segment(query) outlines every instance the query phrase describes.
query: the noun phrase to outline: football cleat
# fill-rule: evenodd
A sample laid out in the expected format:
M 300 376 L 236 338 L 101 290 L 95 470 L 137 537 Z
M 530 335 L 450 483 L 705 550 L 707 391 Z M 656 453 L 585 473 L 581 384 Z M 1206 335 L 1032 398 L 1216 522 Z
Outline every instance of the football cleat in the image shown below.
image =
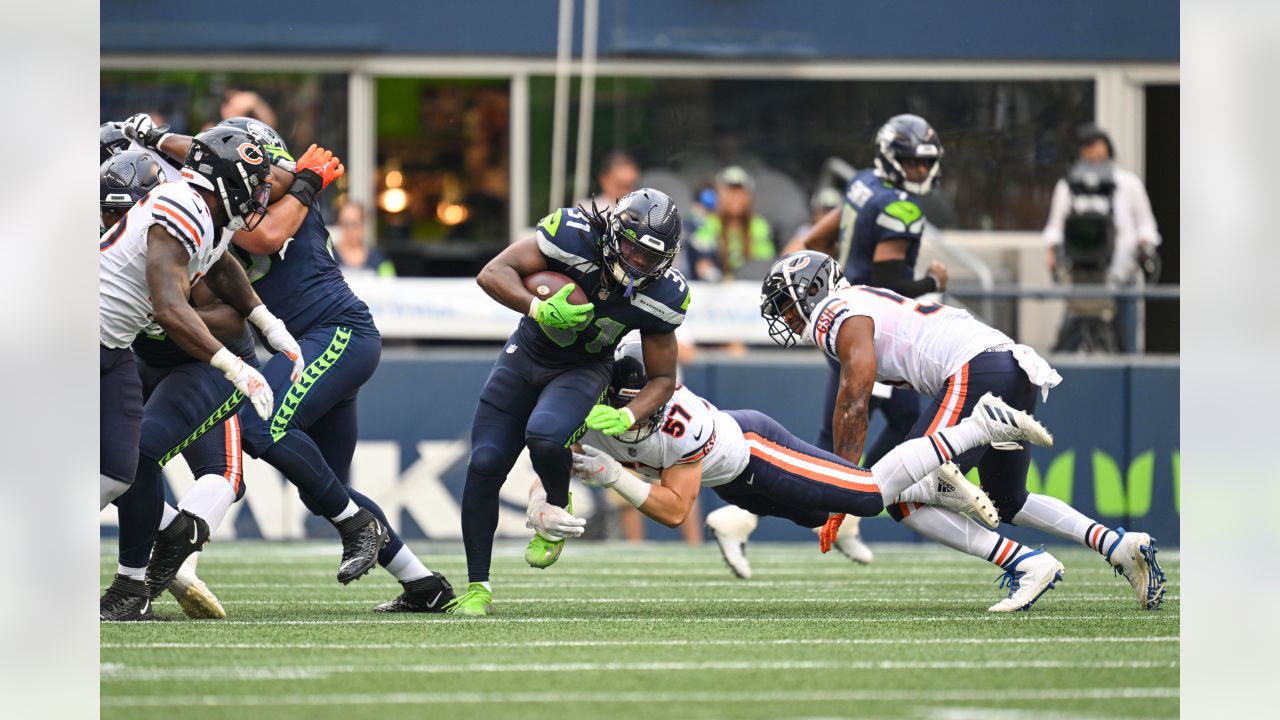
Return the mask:
M 752 578 L 752 569 L 746 555 L 747 540 L 759 521 L 754 514 L 732 505 L 727 505 L 706 515 L 705 524 L 718 546 L 724 561 L 734 575 L 745 580 Z
M 918 501 L 929 505 L 933 505 L 971 517 L 991 530 L 999 526 L 999 514 L 989 497 L 982 489 L 969 481 L 954 463 L 943 463 L 935 472 L 917 482 L 913 487 L 919 487 L 922 492 Z
M 443 575 L 435 571 L 424 578 L 402 583 L 404 590 L 397 598 L 375 607 L 373 611 L 391 613 L 436 613 L 443 612 L 447 604 L 456 597 L 451 585 Z
M 970 416 L 965 420 L 977 423 L 986 433 L 988 441 L 992 448 L 999 450 L 1020 450 L 1019 441 L 1025 440 L 1042 447 L 1051 447 L 1053 443 L 1053 435 L 1029 414 L 1012 408 L 1001 399 L 987 392 L 979 400 Z
M 141 621 L 154 620 L 151 598 L 145 580 L 140 580 L 117 574 L 112 583 L 100 600 L 100 621 Z
M 545 569 L 556 563 L 565 546 L 565 539 L 549 540 L 536 532 L 526 547 L 525 556 L 526 563 L 534 568 Z M 573 511 L 572 493 L 570 493 L 567 507 L 563 510 L 571 516 Z
M 195 573 L 193 560 L 196 556 L 192 555 L 183 563 L 168 590 L 177 601 L 187 617 L 195 619 L 225 619 L 226 612 L 218 599 Z
M 155 599 L 173 582 L 181 567 L 190 555 L 201 550 L 208 544 L 210 535 L 209 526 L 204 519 L 183 509 L 169 525 L 158 533 L 147 569 L 147 583 L 151 599 Z
M 1108 553 L 1108 559 L 1117 573 L 1128 579 L 1134 590 L 1140 608 L 1147 610 L 1160 609 L 1165 592 L 1165 574 L 1156 559 L 1156 540 L 1146 533 L 1132 532 L 1126 533 L 1122 527 L 1115 530 L 1120 536 Z
M 1009 564 L 1004 575 L 999 578 L 1000 587 L 1010 589 L 1007 598 L 991 606 L 988 612 L 1010 612 L 1027 610 L 1047 591 L 1054 588 L 1057 582 L 1063 580 L 1064 566 L 1041 548 L 1026 554 Z
M 861 518 L 854 516 L 850 516 L 845 519 L 838 531 L 834 547 L 845 556 L 859 564 L 870 564 L 874 558 L 873 552 L 861 539 L 859 528 Z
M 363 576 L 376 564 L 379 551 L 389 542 L 389 534 L 386 527 L 367 509 L 361 508 L 357 513 L 349 518 L 333 523 L 341 535 L 343 550 L 340 568 L 337 574 L 338 581 L 345 585 Z
M 468 585 L 467 592 L 449 601 L 444 607 L 444 612 L 452 615 L 475 616 L 493 614 L 492 592 L 484 587 L 483 583 L 473 582 Z

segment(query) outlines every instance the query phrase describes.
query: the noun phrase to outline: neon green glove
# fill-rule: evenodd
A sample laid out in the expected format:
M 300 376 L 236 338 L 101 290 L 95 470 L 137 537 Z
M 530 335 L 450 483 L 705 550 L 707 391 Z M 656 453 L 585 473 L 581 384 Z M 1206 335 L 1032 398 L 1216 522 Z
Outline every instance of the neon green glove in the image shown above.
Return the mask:
M 589 320 L 594 310 L 594 305 L 589 303 L 578 305 L 569 302 L 568 297 L 577 286 L 573 283 L 568 283 L 551 297 L 544 301 L 537 298 L 533 299 L 528 315 L 541 325 L 564 330 L 575 329 L 585 321 Z
M 616 409 L 606 405 L 598 405 L 593 407 L 586 419 L 586 424 L 589 429 L 596 430 L 607 436 L 616 436 L 628 430 L 635 422 L 634 416 L 628 408 Z

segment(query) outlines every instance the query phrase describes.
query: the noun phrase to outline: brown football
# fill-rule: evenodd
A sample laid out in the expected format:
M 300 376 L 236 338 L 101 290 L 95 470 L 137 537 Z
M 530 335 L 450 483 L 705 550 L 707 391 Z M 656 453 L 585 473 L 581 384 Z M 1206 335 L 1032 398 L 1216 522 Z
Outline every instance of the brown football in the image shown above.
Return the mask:
M 545 300 L 551 297 L 565 285 L 574 281 L 567 276 L 559 273 L 548 271 L 541 271 L 522 278 L 526 289 L 540 299 Z M 568 297 L 571 304 L 579 305 L 589 303 L 588 299 L 581 287 L 575 287 Z

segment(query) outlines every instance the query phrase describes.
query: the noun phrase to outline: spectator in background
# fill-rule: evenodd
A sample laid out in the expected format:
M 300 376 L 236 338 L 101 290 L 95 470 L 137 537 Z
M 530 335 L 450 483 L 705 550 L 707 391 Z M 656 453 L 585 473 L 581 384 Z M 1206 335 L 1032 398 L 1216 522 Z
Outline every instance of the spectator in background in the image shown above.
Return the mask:
M 824 187 L 816 191 L 810 199 L 811 215 L 810 222 L 800 226 L 795 232 L 787 247 L 786 254 L 803 249 L 803 239 L 818 222 L 829 213 L 842 205 L 842 193 L 834 187 Z
M 276 113 L 268 103 L 256 92 L 233 89 L 228 89 L 224 95 L 220 111 L 223 120 L 239 117 L 247 117 L 256 119 L 271 127 L 275 127 L 279 125 Z
M 623 150 L 613 150 L 604 157 L 599 170 L 597 179 L 600 187 L 600 192 L 594 199 L 597 207 L 602 210 L 611 209 L 616 205 L 617 200 L 637 188 L 639 177 L 639 169 L 634 159 Z M 579 206 L 590 209 L 593 198 L 585 198 L 578 201 Z
M 394 264 L 376 248 L 367 246 L 365 239 L 365 212 L 363 206 L 353 201 L 347 201 L 341 207 L 338 214 L 338 223 L 339 233 L 334 246 L 343 274 L 348 277 L 374 275 L 381 277 L 392 277 L 396 275 Z
M 750 175 L 740 166 L 728 166 L 716 176 L 716 208 L 691 237 L 689 246 L 695 279 L 714 281 L 731 278 L 749 263 L 767 264 L 776 258 L 776 250 L 772 229 L 767 221 L 753 211 L 754 183 Z

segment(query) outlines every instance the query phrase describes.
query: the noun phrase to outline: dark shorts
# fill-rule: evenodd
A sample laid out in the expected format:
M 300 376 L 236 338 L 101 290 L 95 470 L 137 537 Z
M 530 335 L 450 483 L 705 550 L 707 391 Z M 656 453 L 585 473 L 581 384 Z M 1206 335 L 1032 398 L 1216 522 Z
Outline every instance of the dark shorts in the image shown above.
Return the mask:
M 117 481 L 132 484 L 137 470 L 140 430 L 143 418 L 142 384 L 134 363 L 132 352 L 128 348 L 114 349 L 100 345 L 100 473 Z
M 722 499 L 756 514 L 783 517 L 805 527 L 816 527 L 825 523 L 831 513 L 843 513 L 866 517 L 878 515 L 883 508 L 881 492 L 870 471 L 848 462 L 797 438 L 773 419 L 755 410 L 726 411 L 740 426 L 750 449 L 750 459 L 744 472 L 730 483 L 712 488 Z

